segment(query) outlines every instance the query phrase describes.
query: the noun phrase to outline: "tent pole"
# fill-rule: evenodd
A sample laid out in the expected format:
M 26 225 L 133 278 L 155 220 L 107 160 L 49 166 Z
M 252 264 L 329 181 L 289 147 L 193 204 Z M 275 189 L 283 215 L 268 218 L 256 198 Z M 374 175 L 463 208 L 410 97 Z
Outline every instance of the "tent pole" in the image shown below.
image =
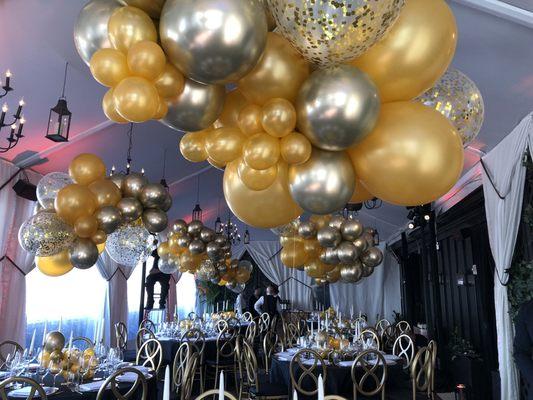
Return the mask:
M 139 312 L 138 317 L 139 327 L 144 318 L 144 310 L 145 296 L 145 292 L 146 282 L 145 284 L 146 276 L 146 261 L 144 261 L 142 265 L 141 289 L 140 297 Z

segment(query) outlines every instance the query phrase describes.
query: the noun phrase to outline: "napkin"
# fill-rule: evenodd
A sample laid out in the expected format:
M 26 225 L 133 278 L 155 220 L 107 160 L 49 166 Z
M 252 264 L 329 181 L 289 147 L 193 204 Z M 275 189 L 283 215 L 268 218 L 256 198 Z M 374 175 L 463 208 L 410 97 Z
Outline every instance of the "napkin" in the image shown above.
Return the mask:
M 131 383 L 135 382 L 138 376 L 138 375 L 132 372 L 127 372 L 122 375 L 118 376 L 117 379 L 118 382 L 124 382 Z M 150 378 L 151 376 L 152 375 L 148 373 L 144 373 L 142 374 L 146 377 L 144 378 Z
M 31 389 L 30 385 L 22 388 L 11 391 L 8 395 L 10 397 L 23 398 L 27 398 L 30 393 Z M 47 396 L 53 394 L 59 389 L 55 387 L 43 387 L 44 390 Z M 34 398 L 39 398 L 40 396 L 38 392 L 35 392 Z

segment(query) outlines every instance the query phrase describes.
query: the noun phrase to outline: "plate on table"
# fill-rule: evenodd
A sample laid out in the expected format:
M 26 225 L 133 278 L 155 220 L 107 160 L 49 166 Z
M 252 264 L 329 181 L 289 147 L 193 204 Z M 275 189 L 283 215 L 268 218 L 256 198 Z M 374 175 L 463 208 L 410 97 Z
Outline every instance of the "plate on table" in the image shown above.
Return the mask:
M 22 388 L 14 390 L 8 393 L 8 397 L 19 398 L 27 398 L 29 395 L 32 388 L 33 387 L 27 386 Z M 49 396 L 55 393 L 60 389 L 56 387 L 43 387 L 44 392 L 45 390 L 46 396 Z M 36 391 L 33 398 L 40 398 L 39 392 Z

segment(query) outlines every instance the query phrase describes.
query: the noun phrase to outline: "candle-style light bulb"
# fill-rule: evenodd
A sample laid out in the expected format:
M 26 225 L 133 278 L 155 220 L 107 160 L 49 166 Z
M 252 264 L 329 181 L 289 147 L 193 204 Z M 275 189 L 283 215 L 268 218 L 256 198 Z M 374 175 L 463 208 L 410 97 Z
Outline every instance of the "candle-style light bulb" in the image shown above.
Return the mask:
M 15 123 L 11 125 L 11 128 L 13 131 L 17 129 L 17 124 Z
M 2 111 L 3 113 L 7 113 L 7 112 L 9 109 L 7 103 L 4 103 L 2 107 Z
M 145 173 L 145 172 L 144 168 L 141 168 L 141 174 L 144 175 Z
M 12 75 L 11 71 L 8 69 L 5 74 L 6 78 L 10 78 Z
M 21 126 L 25 124 L 26 121 L 23 115 L 20 120 L 20 124 Z
M 21 107 L 25 105 L 24 99 L 22 97 L 19 102 L 19 106 L 21 106 Z

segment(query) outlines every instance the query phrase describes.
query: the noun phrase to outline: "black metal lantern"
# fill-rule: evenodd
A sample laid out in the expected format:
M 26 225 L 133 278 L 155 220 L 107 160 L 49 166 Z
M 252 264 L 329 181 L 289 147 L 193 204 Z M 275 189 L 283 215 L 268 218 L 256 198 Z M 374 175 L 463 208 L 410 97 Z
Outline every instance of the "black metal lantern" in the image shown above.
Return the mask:
M 248 228 L 245 229 L 244 238 L 244 244 L 250 244 L 250 234 Z
M 57 103 L 54 107 L 50 109 L 47 132 L 45 137 L 55 142 L 68 142 L 72 114 L 68 108 L 67 101 L 65 97 L 65 90 L 68 65 L 67 61 L 65 68 L 63 87 L 62 94 Z
M 192 220 L 202 221 L 203 213 L 203 212 L 199 204 L 200 184 L 200 175 L 198 175 L 197 180 L 197 202 L 192 212 Z
M 220 216 L 217 216 L 217 218 L 215 222 L 215 233 L 219 234 L 222 233 L 222 222 Z

